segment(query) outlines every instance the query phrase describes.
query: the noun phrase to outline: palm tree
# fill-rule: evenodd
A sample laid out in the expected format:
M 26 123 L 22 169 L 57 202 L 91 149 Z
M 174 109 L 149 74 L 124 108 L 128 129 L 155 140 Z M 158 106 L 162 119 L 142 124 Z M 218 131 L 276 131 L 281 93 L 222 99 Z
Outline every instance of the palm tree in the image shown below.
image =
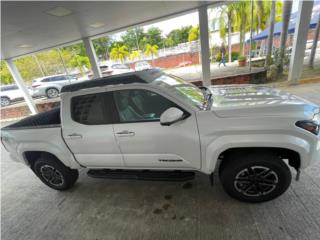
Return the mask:
M 245 35 L 247 27 L 247 19 L 248 13 L 250 10 L 250 2 L 248 1 L 242 0 L 242 1 L 235 3 L 234 8 L 235 8 L 234 11 L 236 11 L 236 16 L 235 20 L 236 24 L 235 25 L 237 26 L 240 33 L 240 47 L 242 55 L 244 55 L 245 51 L 245 44 L 244 46 L 245 39 Z
M 280 44 L 279 60 L 278 73 L 282 73 L 283 71 L 283 64 L 285 53 L 287 37 L 288 33 L 288 29 L 290 18 L 292 6 L 292 0 L 286 0 L 288 1 L 284 1 L 282 16 L 282 26 Z
M 150 56 L 151 54 L 152 60 L 152 65 L 154 65 L 154 55 L 157 55 L 158 53 L 158 49 L 160 48 L 156 45 L 146 44 L 145 47 L 145 54 L 146 56 Z
M 220 37 L 223 39 L 225 38 L 226 31 L 225 30 L 225 25 L 226 27 L 225 20 L 226 16 L 227 18 L 228 38 L 228 62 L 230 62 L 232 61 L 231 56 L 232 49 L 231 40 L 231 36 L 233 28 L 233 23 L 235 16 L 236 13 L 235 10 L 236 9 L 235 4 L 238 4 L 236 3 L 232 3 L 222 8 L 220 13 L 219 22 Z
M 267 48 L 267 52 L 265 65 L 268 66 L 269 66 L 271 62 L 271 58 L 273 43 L 273 36 L 275 20 L 276 6 L 276 2 L 274 1 L 272 1 L 270 17 L 270 22 L 268 38 Z
M 132 60 L 139 59 L 139 58 L 141 54 L 140 50 L 135 50 L 131 52 L 129 56 L 129 59 Z
M 110 55 L 111 59 L 117 60 L 121 60 L 119 61 L 123 62 L 125 58 L 129 55 L 128 49 L 126 45 L 120 46 L 118 45 L 114 47 L 111 50 Z
M 315 34 L 314 37 L 313 43 L 310 56 L 309 62 L 309 66 L 312 68 L 313 68 L 315 55 L 317 46 L 318 38 L 319 40 L 320 26 L 320 15 L 319 13 L 318 24 L 317 22 L 317 27 L 314 33 Z

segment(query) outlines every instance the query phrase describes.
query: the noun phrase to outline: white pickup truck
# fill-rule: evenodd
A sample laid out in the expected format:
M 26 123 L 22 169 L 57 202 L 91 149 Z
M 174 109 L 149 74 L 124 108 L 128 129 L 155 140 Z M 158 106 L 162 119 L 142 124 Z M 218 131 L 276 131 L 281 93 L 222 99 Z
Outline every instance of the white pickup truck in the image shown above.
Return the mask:
M 146 70 L 68 85 L 61 89 L 61 108 L 35 115 L 3 128 L 1 134 L 1 140 L 13 160 L 27 164 L 41 180 L 50 187 L 59 190 L 64 190 L 73 186 L 78 177 L 78 169 L 89 168 L 88 174 L 93 177 L 149 179 L 154 180 L 182 180 L 191 179 L 196 171 L 206 174 L 213 180 L 213 173 L 219 175 L 223 187 L 230 196 L 243 201 L 258 202 L 270 200 L 284 193 L 291 183 L 291 175 L 290 166 L 299 172 L 320 158 L 320 141 L 319 130 L 320 118 L 319 107 L 296 96 L 264 86 L 248 85 L 212 86 L 205 89 L 201 89 L 177 77 L 165 74 L 158 70 Z

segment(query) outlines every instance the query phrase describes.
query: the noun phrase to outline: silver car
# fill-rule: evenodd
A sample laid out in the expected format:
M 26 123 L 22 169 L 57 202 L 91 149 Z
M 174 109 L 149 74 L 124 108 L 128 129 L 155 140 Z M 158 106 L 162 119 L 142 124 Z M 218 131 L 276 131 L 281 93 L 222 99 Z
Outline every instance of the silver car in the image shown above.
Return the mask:
M 58 97 L 62 87 L 69 84 L 73 83 L 77 80 L 74 76 L 62 74 L 63 75 L 58 75 L 48 76 L 40 78 L 33 80 L 32 86 L 33 92 L 32 96 L 35 97 L 45 96 L 49 98 L 53 98 Z

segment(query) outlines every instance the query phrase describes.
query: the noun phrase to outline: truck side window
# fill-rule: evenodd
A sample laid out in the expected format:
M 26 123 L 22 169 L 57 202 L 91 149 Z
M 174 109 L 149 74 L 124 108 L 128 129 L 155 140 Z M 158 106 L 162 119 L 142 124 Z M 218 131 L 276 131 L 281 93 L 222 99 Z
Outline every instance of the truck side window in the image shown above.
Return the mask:
M 130 122 L 138 122 L 155 121 L 159 121 L 162 113 L 169 108 L 177 105 L 172 102 L 159 94 L 147 90 L 139 89 L 134 89 L 130 90 L 122 90 L 114 92 L 114 99 L 116 107 L 117 112 L 121 123 Z
M 106 106 L 107 98 L 112 95 L 109 93 L 98 93 L 96 94 L 91 94 L 73 97 L 71 100 L 71 116 L 73 120 L 79 123 L 87 125 L 91 125 L 112 124 L 112 116 L 107 105 Z

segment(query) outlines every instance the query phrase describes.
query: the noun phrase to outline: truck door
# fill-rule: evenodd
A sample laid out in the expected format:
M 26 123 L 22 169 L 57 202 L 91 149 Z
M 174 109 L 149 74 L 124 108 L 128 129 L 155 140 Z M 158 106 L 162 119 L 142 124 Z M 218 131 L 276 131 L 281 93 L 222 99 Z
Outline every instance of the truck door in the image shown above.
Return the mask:
M 114 135 L 111 112 L 109 104 L 112 97 L 111 93 L 107 92 L 101 92 L 99 93 L 75 96 L 70 99 L 63 99 L 63 107 L 65 114 L 62 114 L 63 123 L 62 121 L 63 137 L 79 163 L 85 166 L 101 168 L 106 167 L 120 167 L 124 165 L 122 156 Z
M 126 166 L 135 168 L 178 169 L 198 169 L 201 167 L 200 162 L 200 146 L 199 137 L 195 115 L 191 113 L 186 119 L 169 126 L 162 126 L 160 123 L 160 115 L 166 110 L 171 107 L 177 107 L 177 105 L 163 96 L 152 91 L 141 89 L 131 89 L 127 90 L 120 90 L 114 92 L 115 109 L 116 113 L 114 128 L 115 135 L 120 146 Z

